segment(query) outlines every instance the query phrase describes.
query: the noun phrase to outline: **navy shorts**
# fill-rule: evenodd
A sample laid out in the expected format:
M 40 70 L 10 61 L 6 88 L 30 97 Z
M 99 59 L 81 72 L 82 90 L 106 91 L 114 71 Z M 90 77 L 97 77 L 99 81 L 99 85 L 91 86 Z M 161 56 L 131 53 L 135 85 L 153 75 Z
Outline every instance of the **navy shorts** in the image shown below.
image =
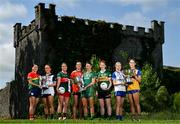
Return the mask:
M 111 98 L 111 94 L 108 92 L 98 92 L 98 99 L 106 99 Z
M 126 92 L 124 91 L 116 91 L 115 94 L 115 96 L 119 96 L 124 97 L 126 96 Z
M 128 93 L 126 94 L 133 94 L 141 91 L 139 90 L 131 90 L 126 92 Z
M 39 88 L 31 88 L 29 91 L 29 97 L 33 96 L 37 98 L 41 97 L 41 89 Z

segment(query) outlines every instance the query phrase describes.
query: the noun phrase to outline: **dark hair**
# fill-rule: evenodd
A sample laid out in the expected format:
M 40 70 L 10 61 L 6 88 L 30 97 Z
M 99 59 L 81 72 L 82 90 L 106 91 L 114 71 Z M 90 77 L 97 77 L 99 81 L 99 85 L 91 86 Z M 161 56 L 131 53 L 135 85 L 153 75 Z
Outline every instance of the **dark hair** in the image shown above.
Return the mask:
M 49 66 L 51 69 L 51 65 L 49 64 L 45 64 L 45 66 Z
M 86 64 L 90 64 L 92 67 L 92 64 L 88 61 L 87 60 Z
M 104 63 L 106 66 L 106 64 L 105 60 L 101 60 L 100 63 Z
M 132 59 L 135 63 L 136 61 L 136 59 L 134 58 L 129 58 L 128 61 L 129 63 Z

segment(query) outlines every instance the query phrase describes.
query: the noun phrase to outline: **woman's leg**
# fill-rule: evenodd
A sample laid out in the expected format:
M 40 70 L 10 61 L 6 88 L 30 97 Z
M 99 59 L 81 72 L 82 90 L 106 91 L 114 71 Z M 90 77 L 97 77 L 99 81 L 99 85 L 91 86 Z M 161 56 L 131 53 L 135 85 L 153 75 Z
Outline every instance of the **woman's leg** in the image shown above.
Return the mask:
M 122 120 L 123 110 L 124 98 L 125 97 L 120 97 L 120 102 L 119 115 L 120 115 L 119 119 Z
M 58 108 L 57 110 L 58 114 L 60 120 L 62 116 L 62 109 L 64 98 L 64 96 L 60 95 L 58 95 Z
M 48 98 L 49 110 L 50 115 L 51 119 L 53 119 L 54 111 L 54 96 L 50 95 L 46 98 Z
M 133 94 L 134 103 L 137 111 L 138 116 L 140 116 L 141 110 L 139 102 L 139 92 L 137 92 Z
M 92 97 L 90 97 L 89 100 L 90 112 L 92 120 L 94 116 L 94 98 Z
M 45 117 L 47 120 L 49 112 L 48 107 L 48 102 L 46 97 L 42 98 L 42 101 L 44 105 L 44 111 Z
M 64 100 L 63 111 L 63 119 L 65 120 L 67 116 L 67 111 L 69 103 L 69 101 L 70 97 L 64 97 L 65 102 Z
M 104 102 L 104 99 L 99 99 L 100 109 L 100 113 L 103 118 L 105 114 Z
M 105 99 L 106 103 L 107 111 L 109 117 L 111 117 L 112 112 L 111 103 L 111 98 L 107 98 Z
M 120 111 L 120 104 L 121 100 L 120 102 L 120 96 L 116 96 L 116 119 L 119 119 Z
M 34 96 L 30 96 L 29 99 L 29 119 L 32 120 L 34 119 L 34 115 L 36 103 L 36 98 Z
M 73 95 L 74 99 L 73 108 L 73 119 L 76 119 L 77 118 L 77 114 L 78 100 L 78 95 Z
M 131 113 L 133 118 L 131 119 L 134 119 L 135 113 L 134 103 L 133 96 L 132 94 L 128 94 L 128 98 L 130 103 L 130 107 Z
M 88 115 L 88 105 L 87 100 L 84 96 L 82 99 L 83 108 L 84 112 L 84 117 L 85 119 Z

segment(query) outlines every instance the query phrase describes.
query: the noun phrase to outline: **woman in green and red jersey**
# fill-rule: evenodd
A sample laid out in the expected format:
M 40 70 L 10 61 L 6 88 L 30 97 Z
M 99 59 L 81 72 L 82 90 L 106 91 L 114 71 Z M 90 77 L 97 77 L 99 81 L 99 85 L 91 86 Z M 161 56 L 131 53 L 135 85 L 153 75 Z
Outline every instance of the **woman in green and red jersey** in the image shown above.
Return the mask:
M 66 63 L 62 63 L 61 67 L 62 71 L 57 74 L 57 80 L 58 78 L 57 87 L 57 91 L 59 100 L 58 101 L 58 114 L 59 118 L 57 119 L 61 120 L 61 119 L 65 120 L 67 118 L 66 113 L 67 115 L 67 110 L 69 102 L 71 89 L 69 88 L 71 87 L 70 84 L 70 80 L 69 76 L 67 72 L 67 65 Z
M 39 80 L 40 82 L 40 75 L 36 72 L 38 71 L 38 67 L 37 65 L 33 65 L 32 70 L 30 73 L 29 72 L 27 78 L 28 80 L 29 97 L 29 120 L 34 120 L 34 115 L 38 101 L 39 101 L 39 97 L 41 96 L 41 88 Z

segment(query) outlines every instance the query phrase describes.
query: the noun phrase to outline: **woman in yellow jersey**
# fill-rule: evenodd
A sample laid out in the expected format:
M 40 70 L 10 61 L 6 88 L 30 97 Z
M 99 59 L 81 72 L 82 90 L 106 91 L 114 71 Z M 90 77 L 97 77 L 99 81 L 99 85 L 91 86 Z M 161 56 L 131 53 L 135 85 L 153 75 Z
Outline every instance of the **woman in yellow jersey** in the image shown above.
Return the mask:
M 136 68 L 136 64 L 135 59 L 130 59 L 129 62 L 130 70 L 132 70 L 133 74 L 131 77 L 131 80 L 132 84 L 129 84 L 127 88 L 128 97 L 130 104 L 130 108 L 132 116 L 132 119 L 135 120 L 139 120 L 139 115 L 140 117 L 141 110 L 139 102 L 139 94 L 140 90 L 141 76 L 141 71 L 137 69 Z

